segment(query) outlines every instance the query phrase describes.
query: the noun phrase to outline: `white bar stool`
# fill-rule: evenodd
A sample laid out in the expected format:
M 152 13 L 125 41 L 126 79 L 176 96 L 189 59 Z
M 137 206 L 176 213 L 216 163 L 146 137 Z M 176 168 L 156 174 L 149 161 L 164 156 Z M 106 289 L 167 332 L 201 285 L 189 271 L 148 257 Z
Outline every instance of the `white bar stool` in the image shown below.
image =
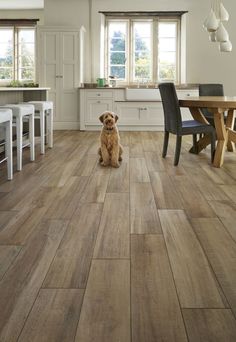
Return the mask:
M 8 180 L 11 180 L 13 177 L 13 170 L 12 151 L 12 110 L 8 109 L 2 109 L 1 107 L 0 112 L 0 125 L 3 125 L 5 129 L 5 157 L 4 159 L 0 161 L 0 163 L 6 160 L 7 162 L 7 168 Z
M 46 141 L 51 149 L 53 146 L 53 102 L 51 101 L 31 101 L 27 103 L 34 105 L 35 109 L 35 119 L 39 119 L 40 121 L 40 126 L 41 146 L 41 154 L 45 154 L 45 117 L 48 118 L 46 125 L 47 132 L 46 133 Z
M 17 147 L 17 170 L 20 171 L 22 170 L 22 151 L 24 147 L 29 146 L 30 146 L 30 160 L 33 161 L 35 160 L 34 139 L 34 106 L 32 105 L 16 104 L 7 104 L 3 106 L 12 110 L 13 119 L 14 117 L 16 120 L 16 125 Z M 25 120 L 26 119 L 30 120 L 29 121 L 29 142 L 23 145 L 23 120 Z

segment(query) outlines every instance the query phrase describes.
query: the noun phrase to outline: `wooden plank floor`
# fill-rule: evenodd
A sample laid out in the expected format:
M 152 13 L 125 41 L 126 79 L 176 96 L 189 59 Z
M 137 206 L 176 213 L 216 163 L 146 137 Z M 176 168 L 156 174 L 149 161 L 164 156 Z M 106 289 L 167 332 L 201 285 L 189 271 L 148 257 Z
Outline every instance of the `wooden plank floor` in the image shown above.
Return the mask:
M 0 171 L 0 342 L 7 342 L 68 342 L 201 342 L 236 342 L 236 153 L 226 152 L 224 166 L 220 169 L 213 168 L 210 163 L 210 152 L 207 148 L 199 156 L 188 153 L 191 143 L 191 137 L 184 137 L 179 167 L 173 167 L 175 138 L 171 136 L 167 159 L 161 158 L 163 136 L 162 132 L 121 132 L 121 138 L 124 149 L 123 161 L 119 169 L 101 167 L 98 163 L 98 132 L 56 131 L 55 136 L 55 147 L 42 156 L 37 145 L 35 162 L 29 162 L 29 150 L 24 150 L 24 166 L 22 172 L 14 172 L 14 181 L 6 182 L 6 165 L 1 164 Z

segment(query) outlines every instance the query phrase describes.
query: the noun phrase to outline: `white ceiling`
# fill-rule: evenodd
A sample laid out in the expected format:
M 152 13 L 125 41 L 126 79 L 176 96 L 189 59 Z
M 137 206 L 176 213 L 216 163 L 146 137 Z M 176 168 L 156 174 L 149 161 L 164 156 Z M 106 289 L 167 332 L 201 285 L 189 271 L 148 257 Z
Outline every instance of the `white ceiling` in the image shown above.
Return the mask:
M 11 9 L 9 10 L 18 9 L 43 9 L 44 7 L 44 0 L 0 0 L 0 9 L 4 10 Z

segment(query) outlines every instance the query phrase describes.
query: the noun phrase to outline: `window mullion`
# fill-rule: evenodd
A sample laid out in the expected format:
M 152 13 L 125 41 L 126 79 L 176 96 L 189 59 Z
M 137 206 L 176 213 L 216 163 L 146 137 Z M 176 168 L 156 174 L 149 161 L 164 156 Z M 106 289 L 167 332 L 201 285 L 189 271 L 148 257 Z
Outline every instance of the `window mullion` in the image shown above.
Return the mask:
M 14 81 L 18 80 L 18 31 L 16 27 L 14 27 Z
M 157 77 L 158 73 L 158 19 L 154 19 L 156 20 L 153 20 L 153 74 L 152 72 L 153 82 L 154 84 L 157 83 L 158 79 Z
M 129 40 L 128 38 L 129 46 L 129 53 L 128 51 L 129 55 L 128 59 L 129 61 L 129 78 L 128 83 L 133 82 L 133 76 L 134 72 L 133 71 L 134 65 L 133 61 L 134 57 L 134 51 L 133 34 L 133 21 L 131 20 L 129 20 Z

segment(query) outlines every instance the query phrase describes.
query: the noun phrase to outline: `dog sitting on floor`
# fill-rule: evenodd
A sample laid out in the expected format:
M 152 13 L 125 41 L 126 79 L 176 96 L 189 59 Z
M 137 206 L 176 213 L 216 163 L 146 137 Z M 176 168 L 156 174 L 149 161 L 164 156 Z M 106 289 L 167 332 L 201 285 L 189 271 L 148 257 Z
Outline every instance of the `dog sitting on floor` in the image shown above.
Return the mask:
M 100 156 L 100 162 L 102 166 L 106 166 L 110 165 L 117 168 L 121 165 L 119 163 L 122 159 L 121 155 L 124 150 L 120 144 L 120 138 L 118 130 L 116 123 L 118 119 L 117 115 L 110 111 L 107 111 L 102 113 L 99 119 L 103 124 L 103 127 L 100 136 L 100 140 L 101 146 L 98 151 L 98 153 Z

